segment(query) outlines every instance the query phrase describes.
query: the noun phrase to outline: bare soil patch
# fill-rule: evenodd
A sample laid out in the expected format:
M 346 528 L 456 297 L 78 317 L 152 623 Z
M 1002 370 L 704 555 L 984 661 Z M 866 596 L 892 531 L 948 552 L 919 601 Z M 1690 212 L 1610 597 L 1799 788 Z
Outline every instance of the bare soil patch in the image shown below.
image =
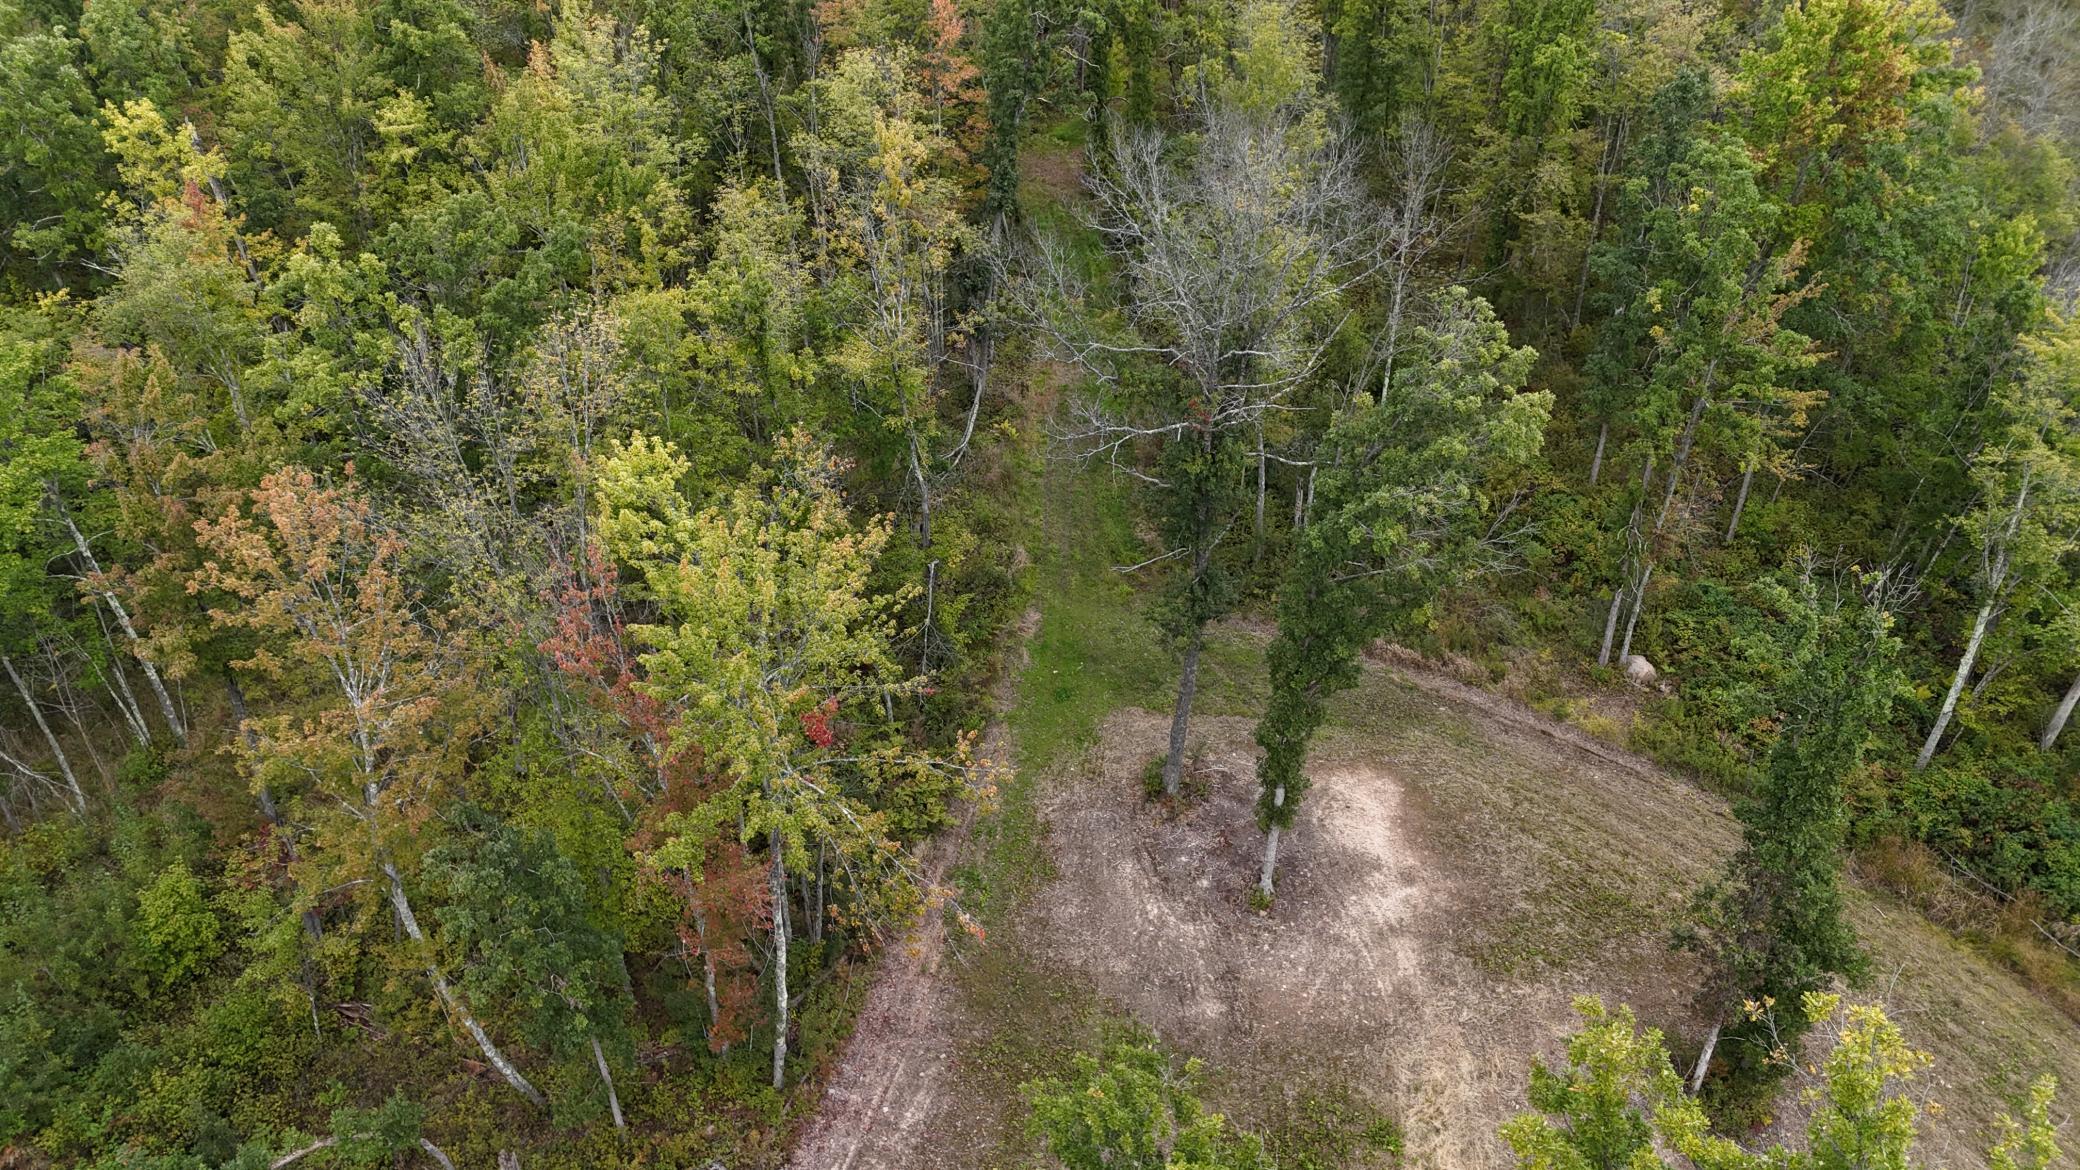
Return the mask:
M 1068 204 L 1082 196 L 1085 167 L 1085 154 L 1081 147 L 1050 146 L 1022 151 L 1020 161 L 1021 179 L 1035 191 L 1057 203 Z
M 1368 670 L 1365 684 L 1340 699 L 1309 769 L 1316 783 L 1282 851 L 1278 901 L 1268 915 L 1247 906 L 1262 841 L 1252 819 L 1254 750 L 1249 719 L 1200 717 L 1203 796 L 1176 808 L 1142 798 L 1141 769 L 1166 741 L 1167 716 L 1138 709 L 1114 712 L 1085 760 L 1044 781 L 1041 804 L 1055 876 L 991 945 L 994 961 L 1021 971 L 1020 992 L 979 1007 L 968 989 L 948 1000 L 944 977 L 891 964 L 890 995 L 934 1016 L 929 1060 L 887 1037 L 873 1000 L 859 1033 L 878 1053 L 880 1096 L 832 1094 L 837 1107 L 865 1113 L 870 1136 L 848 1160 L 795 1159 L 797 1168 L 1029 1165 L 1016 1131 L 1023 1113 L 1003 1056 L 1021 996 L 1034 1001 L 1038 1031 L 1078 1017 L 1058 1000 L 1099 1005 L 1217 1069 L 1216 1103 L 1245 1124 L 1259 1123 L 1311 1087 L 1334 1080 L 1404 1126 L 1408 1166 L 1479 1170 L 1511 1165 L 1495 1128 L 1524 1107 L 1529 1059 L 1558 1057 L 1579 994 L 1632 1004 L 1645 1022 L 1667 1029 L 1680 1059 L 1702 1028 L 1687 1006 L 1697 972 L 1667 941 L 1693 889 L 1720 868 L 1739 836 L 1721 800 L 1583 731 L 1408 663 Z M 1910 910 L 1857 890 L 1851 908 L 1881 977 L 1863 994 L 1886 1001 L 1913 1041 L 1936 1054 L 1936 1069 L 1916 1092 L 1943 1105 L 1923 1144 L 1931 1164 L 1980 1166 L 1993 1118 L 2039 1070 L 2080 1086 L 2080 1043 L 2055 1009 Z
M 1659 914 L 1617 931 L 1596 901 L 1647 902 L 1662 888 L 1658 876 L 1694 853 L 1717 857 L 1732 841 L 1724 816 L 1673 808 L 1648 774 L 1573 753 L 1556 763 L 1552 744 L 1500 726 L 1468 727 L 1465 712 L 1407 691 L 1394 704 L 1424 722 L 1390 737 L 1331 735 L 1311 765 L 1314 785 L 1285 849 L 1275 910 L 1257 915 L 1246 903 L 1262 843 L 1251 816 L 1255 796 L 1248 719 L 1200 719 L 1209 761 L 1204 799 L 1173 814 L 1141 799 L 1136 783 L 1143 762 L 1163 744 L 1167 721 L 1155 712 L 1123 711 L 1109 720 L 1086 782 L 1060 788 L 1047 804 L 1060 878 L 1035 902 L 1049 961 L 1078 973 L 1170 1043 L 1242 1074 L 1243 1083 L 1296 1083 L 1330 1067 L 1404 1126 L 1410 1165 L 1477 1169 L 1508 1165 L 1493 1128 L 1522 1107 L 1526 1054 L 1546 1050 L 1570 1025 L 1572 996 L 1595 991 L 1660 1015 L 1680 1010 Z M 1651 810 L 1665 811 L 1642 845 L 1594 838 Z M 1523 824 L 1555 821 L 1557 832 L 1525 838 Z M 1453 739 L 1462 732 L 1480 740 L 1471 753 Z

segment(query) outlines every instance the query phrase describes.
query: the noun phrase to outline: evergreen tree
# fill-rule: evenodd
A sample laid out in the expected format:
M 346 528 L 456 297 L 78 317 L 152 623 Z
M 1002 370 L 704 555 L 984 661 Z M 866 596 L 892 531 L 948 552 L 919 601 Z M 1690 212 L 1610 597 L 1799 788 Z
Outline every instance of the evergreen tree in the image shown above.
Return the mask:
M 1784 658 L 1791 664 L 1779 702 L 1780 731 L 1755 782 L 1754 795 L 1738 807 L 1744 841 L 1722 878 L 1697 895 L 1693 924 L 1679 933 L 1678 944 L 1705 957 L 1708 974 L 1697 1001 L 1713 1025 L 1692 1082 L 1700 1086 L 1716 1052 L 1726 1051 L 1737 1087 L 1747 1092 L 1774 1076 L 1776 1051 L 1796 1041 L 1810 1024 L 1804 997 L 1824 990 L 1836 975 L 1859 975 L 1866 962 L 1844 915 L 1841 872 L 1848 817 L 1845 791 L 1862 764 L 1866 744 L 1887 715 L 1897 684 L 1890 616 L 1860 597 L 1827 597 L 1809 575 L 1767 590 L 1786 624 Z
M 1417 329 L 1410 356 L 1380 399 L 1361 393 L 1333 419 L 1323 444 L 1315 517 L 1303 533 L 1278 597 L 1278 635 L 1268 652 L 1273 693 L 1255 736 L 1266 753 L 1258 766 L 1258 820 L 1268 832 L 1258 890 L 1263 899 L 1271 898 L 1280 832 L 1293 823 L 1308 783 L 1303 764 L 1329 697 L 1358 681 L 1358 655 L 1377 638 L 1417 620 L 1440 590 L 1467 578 L 1494 552 L 1479 524 L 1488 511 L 1487 482 L 1536 455 L 1551 402 L 1549 393 L 1521 391 L 1535 354 L 1514 346 L 1486 303 L 1457 287 L 1438 295 L 1429 325 Z

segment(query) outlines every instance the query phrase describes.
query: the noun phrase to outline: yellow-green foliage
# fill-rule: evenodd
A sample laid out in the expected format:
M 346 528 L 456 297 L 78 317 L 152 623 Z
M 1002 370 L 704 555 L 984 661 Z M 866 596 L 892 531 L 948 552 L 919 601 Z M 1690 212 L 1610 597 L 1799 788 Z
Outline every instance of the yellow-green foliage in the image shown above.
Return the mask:
M 218 918 L 208 904 L 201 884 L 184 861 L 177 861 L 162 870 L 150 885 L 139 891 L 139 964 L 160 989 L 180 984 L 203 969 L 221 950 L 221 928 Z

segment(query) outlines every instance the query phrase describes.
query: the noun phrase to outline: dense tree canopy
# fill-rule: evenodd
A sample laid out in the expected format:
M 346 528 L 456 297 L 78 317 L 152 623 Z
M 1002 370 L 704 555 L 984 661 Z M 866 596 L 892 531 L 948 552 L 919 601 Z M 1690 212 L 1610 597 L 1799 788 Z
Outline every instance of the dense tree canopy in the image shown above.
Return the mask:
M 1860 967 L 1840 872 L 1858 848 L 1913 842 L 2056 947 L 2080 940 L 2080 741 L 2064 733 L 2080 695 L 2080 27 L 2057 0 L 1813 0 L 1746 6 L 1651 0 L 802 0 L 470 0 L 0 0 L 0 1164 L 181 1168 L 527 1157 L 529 1166 L 775 1165 L 859 1006 L 858 976 L 900 936 L 1005 893 L 928 850 L 928 837 L 994 809 L 982 731 L 1002 703 L 1088 698 L 1069 677 L 1011 688 L 1019 616 L 1057 604 L 1031 566 L 1064 501 L 1101 483 L 1123 510 L 1097 576 L 1172 704 L 1155 783 L 1167 816 L 1192 802 L 1200 673 L 1248 675 L 1261 799 L 1224 831 L 1265 846 L 1252 907 L 1274 915 L 1279 835 L 1309 815 L 1309 749 L 1382 637 L 1561 700 L 1622 698 L 1624 739 L 1733 801 L 1744 846 L 1689 914 L 1699 1083 L 1714 1110 L 1781 1080 L 1758 1041 L 1840 1021 L 1816 1116 L 1897 1162 L 1912 1131 L 1863 1090 L 1912 1064 L 1891 1025 L 1824 997 Z M 1650 1138 L 1699 1166 L 1763 1165 L 1720 1139 L 1629 1014 L 1594 1012 L 1563 1068 L 1534 1074 L 1532 1117 L 1507 1132 L 1526 1166 L 1631 1165 Z M 1071 1067 L 1027 1071 L 1036 1142 L 1070 1165 L 1268 1166 L 1158 1049 L 1131 1044 Z M 2035 1120 L 1997 1165 L 2042 1160 Z M 1833 1166 L 1816 1147 L 1767 1164 Z

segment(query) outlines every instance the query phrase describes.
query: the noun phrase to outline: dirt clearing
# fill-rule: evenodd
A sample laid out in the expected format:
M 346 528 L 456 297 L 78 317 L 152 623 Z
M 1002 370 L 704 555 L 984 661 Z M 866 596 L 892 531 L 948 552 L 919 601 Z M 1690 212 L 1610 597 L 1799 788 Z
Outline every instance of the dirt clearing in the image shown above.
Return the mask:
M 1086 758 L 1046 779 L 1039 799 L 1054 876 L 992 948 L 1049 996 L 1096 1004 L 1216 1069 L 1215 1102 L 1244 1124 L 1262 1125 L 1297 1094 L 1331 1080 L 1403 1126 L 1408 1166 L 1479 1170 L 1510 1165 L 1495 1128 L 1523 1107 L 1528 1060 L 1557 1055 L 1578 994 L 1630 1004 L 1680 1051 L 1700 1028 L 1687 1007 L 1696 970 L 1667 940 L 1691 893 L 1734 848 L 1738 832 L 1722 801 L 1627 754 L 1522 708 L 1438 676 L 1372 666 L 1363 685 L 1341 699 L 1309 768 L 1316 783 L 1282 852 L 1278 905 L 1266 916 L 1246 905 L 1262 842 L 1253 824 L 1251 720 L 1199 717 L 1202 796 L 1175 811 L 1142 799 L 1138 778 L 1168 732 L 1165 716 L 1133 708 L 1112 714 Z M 1915 915 L 1858 892 L 1853 913 L 1882 977 L 1868 993 L 1889 1003 L 1913 1041 L 1935 1053 L 1938 1067 L 1918 1093 L 1944 1103 L 1924 1148 L 1931 1164 L 1977 1166 L 1994 1116 L 2038 1070 L 2080 1085 L 2080 1047 L 2065 1017 Z M 911 1084 L 867 1105 L 869 1124 L 921 1137 L 842 1162 L 795 1161 L 798 1168 L 1019 1165 L 1029 1155 L 1015 1133 L 1022 1111 L 1002 1066 L 1014 1031 L 1060 1031 L 1058 1023 L 1021 1024 L 1019 995 L 995 998 L 980 1015 L 968 989 L 949 1004 L 938 986 L 914 993 L 933 1010 L 953 1013 L 951 1048 L 938 1047 Z
M 1174 816 L 1141 801 L 1134 782 L 1144 761 L 1162 745 L 1167 722 L 1151 712 L 1121 712 L 1108 721 L 1086 783 L 1059 788 L 1047 806 L 1060 878 L 1036 905 L 1050 961 L 1080 974 L 1167 1041 L 1257 1083 L 1299 1082 L 1327 1062 L 1403 1126 L 1410 1165 L 1473 1168 L 1506 1165 L 1493 1126 L 1521 1108 L 1525 1060 L 1566 1029 L 1572 996 L 1594 991 L 1658 1015 L 1676 1009 L 1665 943 L 1649 926 L 1615 938 L 1597 900 L 1650 903 L 1682 855 L 1718 856 L 1732 841 L 1724 818 L 1697 807 L 1672 809 L 1643 848 L 1585 875 L 1582 864 L 1620 846 L 1586 838 L 1619 815 L 1667 806 L 1648 776 L 1591 762 L 1533 758 L 1499 728 L 1469 753 L 1452 741 L 1474 732 L 1448 703 L 1429 714 L 1445 735 L 1330 736 L 1311 764 L 1315 784 L 1285 851 L 1276 911 L 1257 915 L 1245 903 L 1262 842 L 1249 816 L 1255 796 L 1247 719 L 1202 719 L 1197 732 L 1207 745 L 1206 796 Z M 1566 855 L 1520 826 L 1531 819 L 1555 820 Z M 1579 933 L 1584 962 L 1566 961 Z

